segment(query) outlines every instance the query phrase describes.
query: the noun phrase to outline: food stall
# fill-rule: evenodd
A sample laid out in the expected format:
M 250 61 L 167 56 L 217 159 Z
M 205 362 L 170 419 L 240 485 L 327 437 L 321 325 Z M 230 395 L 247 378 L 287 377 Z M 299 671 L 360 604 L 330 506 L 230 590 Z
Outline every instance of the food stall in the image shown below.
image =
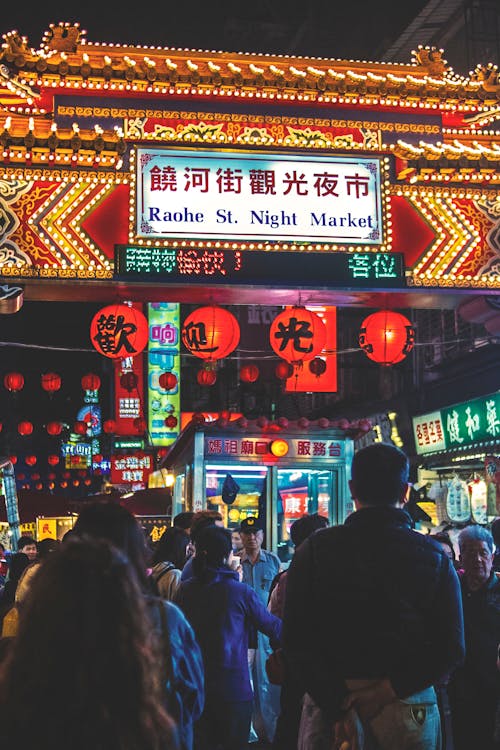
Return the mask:
M 244 517 L 257 516 L 266 522 L 265 546 L 278 554 L 283 563 L 289 562 L 293 551 L 290 546 L 289 533 L 291 523 L 305 513 L 319 513 L 328 517 L 331 524 L 342 523 L 353 508 L 348 487 L 348 473 L 354 451 L 354 441 L 345 430 L 331 427 L 328 420 L 313 422 L 303 419 L 293 423 L 283 418 L 274 423 L 262 418 L 252 421 L 241 417 L 233 421 L 219 420 L 214 423 L 193 420 L 183 429 L 162 463 L 174 477 L 173 516 L 182 511 L 209 509 L 220 511 L 228 529 L 236 529 Z

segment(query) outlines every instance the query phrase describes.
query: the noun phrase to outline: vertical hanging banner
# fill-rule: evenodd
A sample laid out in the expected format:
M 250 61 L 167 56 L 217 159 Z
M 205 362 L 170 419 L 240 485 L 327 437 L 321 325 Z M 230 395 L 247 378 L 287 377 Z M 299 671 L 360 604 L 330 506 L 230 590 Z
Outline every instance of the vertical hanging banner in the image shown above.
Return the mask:
M 142 352 L 130 357 L 113 359 L 114 367 L 115 420 L 116 424 L 115 435 L 138 435 L 137 430 L 134 424 L 135 418 L 144 417 L 143 412 L 145 408 L 144 391 L 144 356 Z M 143 305 L 135 302 L 132 307 L 142 313 Z M 133 380 L 133 385 L 129 378 L 125 377 L 128 373 L 132 373 L 136 376 Z
M 148 409 L 149 431 L 153 445 L 158 446 L 170 445 L 178 436 L 180 429 L 180 306 L 176 303 L 150 303 L 147 310 L 149 327 L 148 352 Z M 176 385 L 170 390 L 166 390 L 160 386 L 160 376 L 166 372 L 171 372 L 176 378 Z M 175 417 L 170 420 L 170 426 L 164 422 L 169 417 Z

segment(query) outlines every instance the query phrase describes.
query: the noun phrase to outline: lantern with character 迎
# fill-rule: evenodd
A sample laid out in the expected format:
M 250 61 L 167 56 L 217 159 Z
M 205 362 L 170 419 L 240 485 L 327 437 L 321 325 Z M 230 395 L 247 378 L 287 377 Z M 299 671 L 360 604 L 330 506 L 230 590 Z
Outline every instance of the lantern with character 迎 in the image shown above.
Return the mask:
M 195 309 L 184 321 L 181 332 L 181 337 L 184 345 L 191 354 L 208 362 L 214 362 L 227 356 L 237 347 L 240 337 L 240 328 L 237 320 L 233 314 L 225 309 L 217 306 L 208 306 Z

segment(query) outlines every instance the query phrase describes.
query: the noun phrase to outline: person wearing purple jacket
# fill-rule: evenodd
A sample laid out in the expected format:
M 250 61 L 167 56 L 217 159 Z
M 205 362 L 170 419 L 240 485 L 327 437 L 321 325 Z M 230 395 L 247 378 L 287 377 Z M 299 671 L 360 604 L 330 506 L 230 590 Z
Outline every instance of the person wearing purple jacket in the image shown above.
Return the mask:
M 251 718 L 253 695 L 248 664 L 248 651 L 249 637 L 254 629 L 266 634 L 275 648 L 281 643 L 281 620 L 268 612 L 258 595 L 249 585 L 240 582 L 238 573 L 231 569 L 232 547 L 231 533 L 228 529 L 212 526 L 201 531 L 196 543 L 196 555 L 193 559 L 193 577 L 181 583 L 176 601 L 193 628 L 202 652 L 205 671 L 205 708 L 195 727 L 195 747 L 199 750 L 242 750 L 247 747 Z

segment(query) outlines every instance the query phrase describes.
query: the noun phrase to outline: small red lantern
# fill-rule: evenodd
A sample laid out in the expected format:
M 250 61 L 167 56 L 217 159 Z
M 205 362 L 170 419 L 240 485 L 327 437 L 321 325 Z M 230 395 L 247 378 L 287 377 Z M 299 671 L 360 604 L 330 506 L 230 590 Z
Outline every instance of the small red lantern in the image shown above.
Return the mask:
M 147 426 L 146 421 L 144 418 L 140 417 L 136 417 L 133 421 L 133 425 L 136 431 L 140 433 L 144 433 L 146 430 Z
M 91 481 L 93 481 L 89 478 L 85 478 L 87 479 L 84 479 L 84 482 L 85 486 L 89 486 L 91 485 Z
M 300 417 L 297 421 L 297 426 L 301 428 L 302 429 L 307 429 L 309 426 L 309 419 L 306 417 Z
M 56 436 L 60 435 L 62 431 L 62 427 L 61 423 L 56 421 L 51 421 L 53 422 L 49 422 L 46 426 L 46 430 L 48 434 L 52 436 Z
M 37 481 L 38 480 L 41 478 L 39 473 L 37 472 L 35 472 L 31 474 L 31 480 Z
M 239 375 L 241 382 L 251 383 L 256 382 L 259 377 L 260 373 L 258 366 L 254 364 L 248 364 L 241 367 Z
M 308 365 L 310 372 L 319 378 L 326 370 L 326 364 L 325 360 L 320 357 L 316 357 L 308 363 Z
M 147 344 L 148 338 L 148 321 L 142 312 L 135 308 L 124 304 L 114 304 L 101 309 L 93 317 L 90 328 L 90 338 L 93 345 L 99 353 L 112 359 L 132 357 L 143 351 Z
M 415 329 L 410 321 L 400 313 L 388 310 L 383 310 L 370 315 L 362 322 L 358 338 L 360 347 L 370 359 L 384 366 L 395 364 L 403 360 L 413 347 L 415 339 Z
M 51 394 L 61 389 L 61 377 L 56 373 L 50 372 L 41 375 L 41 386 L 47 393 Z
M 322 417 L 318 419 L 318 426 L 323 429 L 327 429 L 330 425 L 330 421 L 327 417 Z
M 93 456 L 93 462 L 98 464 L 102 462 L 103 458 L 102 454 L 98 453 Z
M 29 466 L 34 466 L 37 462 L 37 456 L 35 455 L 27 455 L 25 458 L 25 463 Z
M 289 422 L 288 418 L 284 417 L 279 417 L 277 421 L 277 424 L 282 428 L 286 428 L 289 426 Z
M 4 377 L 4 384 L 5 388 L 11 392 L 17 392 L 21 390 L 24 386 L 24 378 L 22 374 L 16 372 L 7 373 Z
M 74 479 L 72 483 L 74 487 L 78 487 L 80 484 L 80 480 L 78 479 Z
M 79 420 L 74 423 L 74 425 L 73 430 L 75 434 L 80 435 L 86 435 L 88 430 L 88 426 L 86 422 Z
M 214 385 L 217 379 L 216 371 L 209 369 L 202 368 L 197 373 L 197 380 L 198 384 L 202 386 L 207 387 Z
M 15 455 L 11 455 L 10 457 L 9 455 L 9 460 L 12 465 L 15 465 L 17 462 L 17 456 Z
M 18 433 L 23 436 L 31 435 L 33 432 L 33 425 L 31 422 L 27 421 L 21 421 L 18 425 Z
M 123 373 L 120 377 L 120 386 L 129 393 L 133 391 L 137 388 L 138 382 L 138 377 L 134 372 L 130 371 Z
M 277 378 L 283 380 L 290 378 L 293 374 L 294 369 L 293 365 L 284 361 L 278 363 L 275 369 L 275 373 Z
M 192 417 L 192 421 L 196 424 L 204 424 L 206 421 L 205 416 L 203 413 L 197 412 L 195 413 L 194 413 Z
M 294 307 L 283 310 L 273 321 L 270 330 L 270 343 L 276 354 L 288 362 L 293 363 L 308 361 L 319 355 L 325 346 L 327 332 L 325 324 L 317 314 L 304 307 Z
M 60 461 L 60 459 L 58 455 L 52 454 L 48 456 L 47 460 L 49 464 L 49 465 L 54 466 L 58 465 Z
M 269 421 L 267 417 L 263 415 L 257 418 L 256 423 L 260 428 L 264 428 L 268 426 Z
M 67 488 L 68 484 L 68 482 L 66 481 L 61 481 L 60 483 L 60 487 L 64 489 Z
M 111 434 L 115 433 L 116 429 L 116 424 L 115 420 L 109 419 L 110 420 L 105 420 L 103 424 L 103 431 L 107 434 Z
M 175 374 L 169 371 L 159 374 L 158 381 L 159 385 L 163 390 L 167 391 L 171 391 L 177 386 L 178 380 Z
M 35 485 L 35 489 L 38 490 L 42 490 L 43 486 L 43 483 L 39 482 L 38 481 Z
M 178 419 L 173 415 L 170 415 L 165 418 L 164 423 L 167 428 L 172 429 L 176 427 L 178 423 Z
M 210 362 L 216 361 L 228 355 L 237 347 L 240 337 L 240 328 L 237 320 L 234 315 L 225 309 L 217 306 L 207 306 L 196 309 L 185 319 L 181 331 L 181 335 L 184 346 L 193 355 Z
M 47 474 L 47 478 L 50 480 L 55 480 L 57 477 L 56 473 L 52 472 L 50 472 Z
M 88 373 L 82 377 L 81 382 L 82 389 L 86 391 L 95 391 L 99 390 L 101 383 L 99 376 L 92 373 Z

